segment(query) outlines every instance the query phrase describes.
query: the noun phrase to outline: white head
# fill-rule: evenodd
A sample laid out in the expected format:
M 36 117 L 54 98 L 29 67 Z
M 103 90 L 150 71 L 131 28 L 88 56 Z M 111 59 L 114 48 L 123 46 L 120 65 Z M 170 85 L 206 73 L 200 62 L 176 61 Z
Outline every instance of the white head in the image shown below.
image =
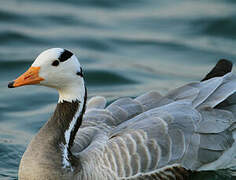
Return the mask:
M 54 88 L 58 90 L 59 94 L 59 102 L 64 100 L 70 102 L 77 99 L 79 100 L 83 99 L 85 91 L 83 76 L 81 65 L 75 55 L 69 51 L 61 48 L 53 48 L 42 52 L 36 59 L 28 70 L 13 82 L 9 83 L 9 87 L 15 87 L 34 84 L 41 85 Z

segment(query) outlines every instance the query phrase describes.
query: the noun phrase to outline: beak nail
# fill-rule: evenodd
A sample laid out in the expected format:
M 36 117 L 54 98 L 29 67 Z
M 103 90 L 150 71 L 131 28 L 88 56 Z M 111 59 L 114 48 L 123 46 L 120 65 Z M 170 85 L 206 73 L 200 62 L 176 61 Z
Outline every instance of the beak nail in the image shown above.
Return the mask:
M 14 88 L 14 84 L 13 86 L 14 82 L 14 81 L 10 82 L 9 81 L 8 88 Z

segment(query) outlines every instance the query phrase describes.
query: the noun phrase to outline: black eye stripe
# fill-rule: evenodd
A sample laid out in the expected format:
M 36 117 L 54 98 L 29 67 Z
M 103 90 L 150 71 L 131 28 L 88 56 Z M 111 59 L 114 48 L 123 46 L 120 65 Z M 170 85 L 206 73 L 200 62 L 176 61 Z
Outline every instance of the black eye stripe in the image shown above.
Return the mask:
M 69 59 L 73 54 L 73 53 L 65 49 L 64 50 L 58 59 L 59 59 L 60 62 L 63 62 Z
M 59 65 L 59 61 L 58 60 L 54 60 L 52 63 L 52 66 L 58 66 Z

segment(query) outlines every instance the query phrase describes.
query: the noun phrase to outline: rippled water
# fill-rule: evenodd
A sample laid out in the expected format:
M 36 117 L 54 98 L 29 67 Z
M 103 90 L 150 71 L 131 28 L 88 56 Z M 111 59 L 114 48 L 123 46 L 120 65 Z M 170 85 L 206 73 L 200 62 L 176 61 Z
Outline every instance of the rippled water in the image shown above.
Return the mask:
M 144 92 L 155 89 L 164 94 L 170 89 L 188 82 L 201 79 L 219 58 L 227 58 L 236 63 L 236 10 L 236 1 L 232 0 L 165 0 L 161 1 L 153 0 L 85 0 L 69 0 L 65 1 L 61 0 L 8 0 L 0 5 L 0 89 L 0 179 L 16 179 L 20 159 L 27 145 L 32 137 L 46 121 L 52 112 L 57 101 L 57 93 L 53 90 L 40 87 L 25 87 L 7 90 L 7 82 L 25 71 L 39 53 L 44 50 L 51 47 L 63 47 L 71 50 L 77 55 L 84 67 L 89 96 L 102 95 L 112 100 L 121 96 L 135 96 Z M 193 179 L 234 179 L 229 177 L 223 177 L 214 173 L 202 173 Z

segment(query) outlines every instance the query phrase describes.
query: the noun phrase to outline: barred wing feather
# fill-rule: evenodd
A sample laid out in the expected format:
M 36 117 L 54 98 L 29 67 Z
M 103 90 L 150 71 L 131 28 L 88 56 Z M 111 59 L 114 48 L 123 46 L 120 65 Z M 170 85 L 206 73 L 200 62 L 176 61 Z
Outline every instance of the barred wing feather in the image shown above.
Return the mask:
M 219 161 L 224 155 L 229 155 L 232 150 L 235 140 L 233 135 L 235 127 L 235 98 L 231 98 L 235 95 L 236 87 L 236 77 L 230 73 L 224 76 L 215 78 L 202 82 L 191 83 L 172 91 L 165 96 L 161 96 L 159 93 L 153 92 L 147 93 L 134 99 L 128 98 L 123 98 L 114 102 L 107 107 L 104 106 L 104 100 L 100 100 L 102 103 L 97 103 L 86 111 L 81 129 L 95 128 L 97 132 L 90 135 L 86 135 L 86 139 L 89 143 L 83 149 L 78 139 L 76 146 L 80 146 L 83 151 L 77 154 L 83 153 L 83 157 L 87 160 L 96 152 L 102 162 L 102 166 L 110 176 L 123 179 L 162 179 L 167 179 L 171 176 L 175 177 L 179 176 L 183 177 L 187 171 L 184 169 L 190 170 L 222 168 Z M 82 129 L 77 135 L 77 138 L 81 140 L 85 133 Z M 231 99 L 227 105 L 221 105 L 229 96 Z M 218 166 L 206 166 L 217 161 Z M 94 151 L 89 150 L 94 143 L 97 145 L 92 147 Z M 233 157 L 231 161 L 236 161 Z

